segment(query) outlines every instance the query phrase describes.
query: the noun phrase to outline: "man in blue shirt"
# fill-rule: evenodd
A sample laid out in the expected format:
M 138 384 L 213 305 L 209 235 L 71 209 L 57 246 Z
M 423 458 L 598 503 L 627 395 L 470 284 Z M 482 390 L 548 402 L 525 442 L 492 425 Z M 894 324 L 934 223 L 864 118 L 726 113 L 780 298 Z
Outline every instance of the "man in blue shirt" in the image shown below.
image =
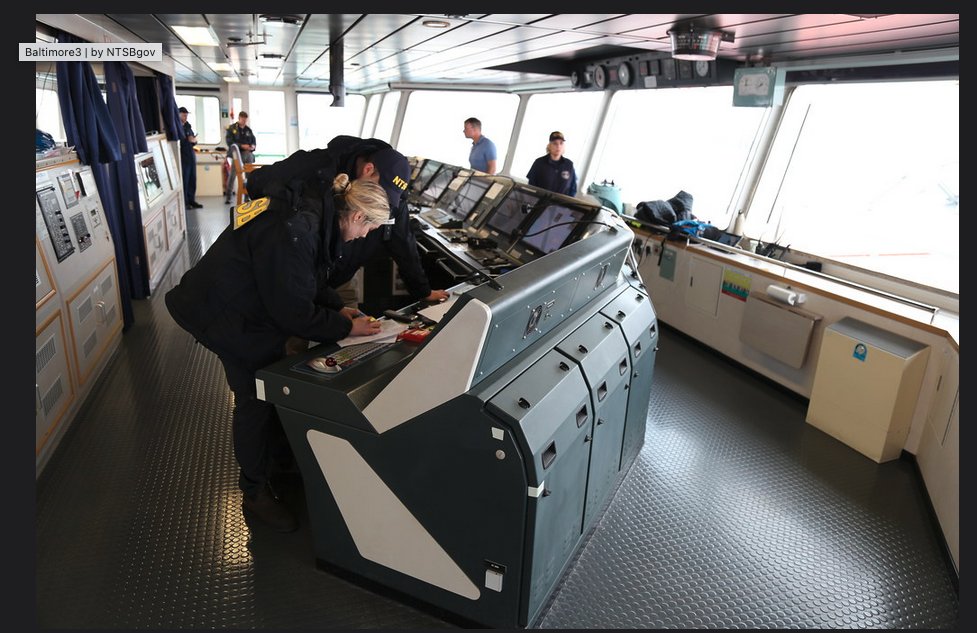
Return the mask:
M 495 144 L 489 139 L 481 134 L 481 123 L 479 119 L 472 117 L 464 120 L 464 135 L 473 141 L 469 159 L 471 168 L 489 174 L 495 174 L 497 170 L 497 152 Z
M 554 131 L 550 135 L 547 147 L 547 154 L 536 159 L 527 174 L 528 184 L 570 196 L 575 196 L 577 189 L 576 177 L 573 162 L 563 156 L 565 137 L 560 131 Z

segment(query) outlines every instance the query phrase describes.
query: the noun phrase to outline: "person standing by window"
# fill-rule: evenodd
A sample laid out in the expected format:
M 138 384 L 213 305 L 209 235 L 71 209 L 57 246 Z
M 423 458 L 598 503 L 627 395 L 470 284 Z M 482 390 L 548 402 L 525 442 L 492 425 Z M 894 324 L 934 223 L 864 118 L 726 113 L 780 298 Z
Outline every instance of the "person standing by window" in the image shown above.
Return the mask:
M 473 140 L 469 158 L 471 168 L 491 175 L 497 172 L 497 151 L 494 142 L 481 134 L 481 123 L 479 119 L 472 117 L 464 120 L 463 133 L 466 138 Z
M 232 156 L 231 146 L 236 144 L 240 150 L 242 167 L 255 162 L 254 154 L 256 139 L 251 129 L 247 124 L 249 116 L 247 112 L 241 111 L 238 116 L 238 121 L 227 127 L 225 138 L 228 148 L 228 157 Z M 230 203 L 233 186 L 236 175 L 232 163 L 225 189 L 225 204 Z
M 546 147 L 547 154 L 536 159 L 527 174 L 528 184 L 570 196 L 575 196 L 577 189 L 577 181 L 574 167 L 572 161 L 563 156 L 565 141 L 564 135 L 558 131 L 553 131 L 549 137 L 549 142 Z
M 197 143 L 197 138 L 188 119 L 189 110 L 183 106 L 178 110 L 185 138 L 180 140 L 181 160 L 184 199 L 186 208 L 203 208 L 202 204 L 197 203 L 195 199 L 196 187 L 196 160 L 194 147 Z

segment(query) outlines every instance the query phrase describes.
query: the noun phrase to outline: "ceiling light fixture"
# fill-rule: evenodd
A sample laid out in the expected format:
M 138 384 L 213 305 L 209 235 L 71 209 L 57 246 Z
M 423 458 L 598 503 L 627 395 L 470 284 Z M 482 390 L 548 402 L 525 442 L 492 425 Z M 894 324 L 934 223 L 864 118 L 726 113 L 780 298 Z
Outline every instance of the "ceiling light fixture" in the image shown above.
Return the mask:
M 299 25 L 304 21 L 304 17 L 302 15 L 294 14 L 259 14 L 258 19 L 267 23 L 279 23 L 287 25 Z
M 446 28 L 450 26 L 449 22 L 442 20 L 424 20 L 422 23 L 423 26 L 431 28 Z
M 195 26 L 172 26 L 173 29 L 184 43 L 190 46 L 218 46 L 219 42 L 213 31 L 209 26 L 205 27 Z
M 261 45 L 266 44 L 266 34 L 262 33 L 260 39 L 250 32 L 247 34 L 248 40 L 243 42 L 243 39 L 239 37 L 228 37 L 227 47 L 243 47 Z
M 207 65 L 213 70 L 219 72 L 229 72 L 234 70 L 231 64 L 224 62 L 207 62 Z
M 239 83 L 240 79 L 236 76 L 222 76 L 222 78 L 225 82 L 232 83 Z
M 716 59 L 721 42 L 734 42 L 734 33 L 711 29 L 699 30 L 690 24 L 686 27 L 677 27 L 668 31 L 671 41 L 672 57 L 676 59 L 695 61 L 708 61 Z

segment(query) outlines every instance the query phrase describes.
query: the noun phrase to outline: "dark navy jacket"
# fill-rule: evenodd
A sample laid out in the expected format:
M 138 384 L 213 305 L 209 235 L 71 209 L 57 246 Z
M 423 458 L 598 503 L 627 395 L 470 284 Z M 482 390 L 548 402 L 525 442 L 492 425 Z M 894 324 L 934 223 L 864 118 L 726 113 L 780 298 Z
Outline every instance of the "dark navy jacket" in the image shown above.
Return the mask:
M 273 182 L 292 183 L 299 181 L 310 187 L 325 192 L 331 189 L 332 176 L 322 171 L 323 166 L 334 160 L 339 172 L 355 178 L 357 157 L 371 155 L 377 151 L 392 147 L 387 143 L 376 138 L 365 139 L 341 134 L 332 139 L 326 147 L 309 151 L 299 150 L 283 160 L 252 172 L 248 177 L 247 188 L 251 199 L 262 197 L 267 187 Z M 421 264 L 414 234 L 410 227 L 407 208 L 403 199 L 400 208 L 391 212 L 396 224 L 382 226 L 370 232 L 366 237 L 342 244 L 342 257 L 329 279 L 328 284 L 335 288 L 350 280 L 358 269 L 374 257 L 385 253 L 396 262 L 400 274 L 413 298 L 420 299 L 430 294 L 431 288 Z
M 337 292 L 324 283 L 331 273 L 340 254 L 341 238 L 336 210 L 331 198 L 324 207 L 316 196 L 300 196 L 279 187 L 269 191 L 273 201 L 268 209 L 238 229 L 227 227 L 200 260 L 165 297 L 167 308 L 176 322 L 212 351 L 255 370 L 285 356 L 285 343 L 290 335 L 321 342 L 338 340 L 347 336 L 352 328 L 351 321 L 338 312 L 344 305 Z
M 576 175 L 572 161 L 563 156 L 557 161 L 551 160 L 549 154 L 536 158 L 527 175 L 528 184 L 552 191 L 571 196 L 575 196 L 577 189 Z
M 187 139 L 191 136 L 196 136 L 189 121 L 187 121 L 182 123 L 185 138 L 180 139 L 181 160 L 186 164 L 197 161 L 196 160 L 194 149 L 195 142 L 191 142 Z
M 237 121 L 229 125 L 226 130 L 225 139 L 228 147 L 232 144 L 246 144 L 251 145 L 256 148 L 256 139 L 250 127 L 246 125 L 240 127 Z

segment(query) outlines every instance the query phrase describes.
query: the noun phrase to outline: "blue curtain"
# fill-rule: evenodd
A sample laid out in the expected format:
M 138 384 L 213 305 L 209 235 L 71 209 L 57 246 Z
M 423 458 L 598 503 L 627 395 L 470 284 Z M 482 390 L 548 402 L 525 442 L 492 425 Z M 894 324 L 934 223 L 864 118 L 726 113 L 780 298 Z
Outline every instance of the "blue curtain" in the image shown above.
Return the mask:
M 133 75 L 127 64 L 120 62 L 104 62 L 104 69 L 108 107 L 119 135 L 121 159 L 116 163 L 116 183 L 120 204 L 120 228 L 127 246 L 127 267 L 133 298 L 142 299 L 150 295 L 148 262 L 143 234 L 142 214 L 139 201 L 139 184 L 135 170 L 134 155 L 148 150 L 135 92 Z
M 160 110 L 162 114 L 164 130 L 168 140 L 185 140 L 182 123 L 179 118 L 179 114 L 175 98 L 175 92 L 172 79 L 171 77 L 157 73 L 156 76 L 159 88 L 158 92 L 159 98 Z
M 68 144 L 74 147 L 82 163 L 91 166 L 109 229 L 113 239 L 122 305 L 124 331 L 135 322 L 131 298 L 145 298 L 148 294 L 148 278 L 141 262 L 146 262 L 141 227 L 141 214 L 139 210 L 134 160 L 130 150 L 126 161 L 115 123 L 102 96 L 93 70 L 89 62 L 56 62 L 58 96 Z M 61 33 L 57 38 L 60 43 L 79 43 L 83 41 L 72 35 Z M 139 226 L 136 232 L 126 218 L 133 218 L 133 210 Z M 126 149 L 132 147 L 131 142 L 125 144 Z
M 114 61 L 103 62 L 108 108 L 119 135 L 119 139 L 123 144 L 123 150 L 130 149 L 132 154 L 146 152 L 148 148 L 143 121 L 136 92 L 135 78 L 127 63 Z
M 90 165 L 120 160 L 119 140 L 107 107 L 102 98 L 95 74 L 88 62 L 56 62 L 59 102 L 68 145 L 74 146 L 82 163 Z M 68 43 L 78 43 L 78 38 L 59 36 L 57 41 Z
M 135 77 L 135 88 L 139 109 L 142 115 L 143 128 L 146 135 L 155 134 L 161 132 L 160 115 L 161 110 L 157 90 L 157 82 L 155 77 Z

